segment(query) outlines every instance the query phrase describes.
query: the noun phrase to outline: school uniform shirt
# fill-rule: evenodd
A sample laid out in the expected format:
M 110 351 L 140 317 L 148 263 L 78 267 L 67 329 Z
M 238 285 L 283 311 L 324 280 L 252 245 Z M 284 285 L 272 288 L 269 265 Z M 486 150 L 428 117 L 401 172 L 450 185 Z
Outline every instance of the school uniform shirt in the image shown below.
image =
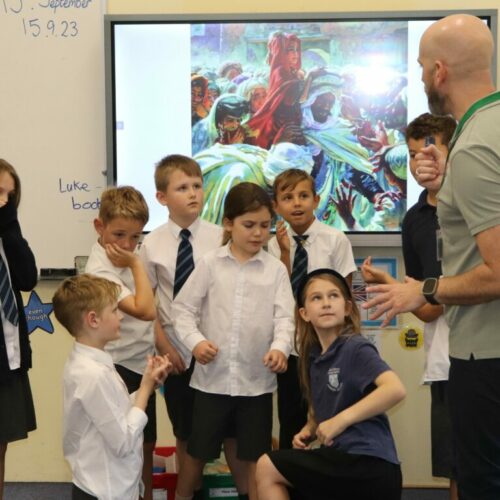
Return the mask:
M 291 336 L 294 329 L 294 301 L 289 278 L 285 266 L 277 259 L 262 250 L 244 264 L 239 263 L 233 255 L 229 244 L 207 254 L 199 260 L 193 272 L 172 304 L 173 323 L 178 336 L 191 352 L 199 342 L 210 339 L 219 349 L 214 360 L 204 366 L 197 362 L 191 380 L 191 387 L 204 392 L 234 396 L 256 396 L 273 392 L 277 387 L 275 374 L 263 365 L 263 358 L 269 350 L 276 349 L 288 356 L 291 350 Z
M 175 334 L 172 324 L 171 313 L 178 246 L 181 240 L 180 233 L 182 228 L 170 219 L 169 221 L 151 232 L 145 237 L 140 250 L 140 254 L 144 264 L 151 283 L 157 294 L 158 300 L 158 318 L 165 333 L 178 352 L 183 356 L 186 366 L 189 366 L 192 357 L 191 353 L 178 338 Z M 193 250 L 193 257 L 195 265 L 202 255 L 221 246 L 223 231 L 221 227 L 198 218 L 187 228 L 191 233 L 190 240 Z
M 154 335 L 153 322 L 141 320 L 122 311 L 123 317 L 120 324 L 120 338 L 108 343 L 105 348 L 110 354 L 115 364 L 120 365 L 138 374 L 143 373 L 147 363 L 147 355 L 154 355 Z M 135 293 L 135 283 L 131 269 L 127 267 L 122 268 L 114 266 L 107 256 L 104 248 L 97 241 L 92 248 L 86 267 L 86 272 L 109 280 L 119 285 L 121 289 L 118 302 Z
M 381 359 L 375 347 L 361 335 L 339 336 L 323 355 L 319 346 L 312 349 L 310 359 L 310 378 L 312 398 L 315 419 L 318 424 L 331 418 L 356 403 L 376 388 L 374 382 L 377 377 L 391 368 Z M 395 464 L 399 463 L 387 416 L 381 414 L 352 425 L 339 435 L 334 438 L 332 446 L 346 453 L 374 456 Z
M 309 228 L 303 234 L 309 236 L 303 245 L 308 254 L 308 273 L 319 268 L 329 268 L 335 270 L 345 277 L 354 272 L 356 268 L 351 243 L 345 234 L 341 231 L 325 224 L 315 219 Z M 292 236 L 298 235 L 288 226 L 287 231 L 290 241 L 290 261 L 292 268 L 297 244 Z M 276 235 L 269 241 L 268 250 L 271 254 L 279 259 L 281 254 Z
M 102 500 L 139 500 L 143 460 L 142 450 L 143 440 L 143 430 L 147 422 L 147 415 L 140 409 L 133 406 L 135 393 L 129 395 L 126 386 L 114 367 L 113 360 L 107 352 L 75 342 L 73 349 L 65 365 L 63 382 L 64 394 L 63 452 L 71 467 L 74 484 L 84 491 Z
M 21 367 L 21 357 L 19 333 L 19 326 L 13 324 L 6 320 L 4 312 L 2 307 L 0 307 L 0 314 L 8 363 L 10 370 L 15 370 Z M 7 259 L 4 251 L 2 239 L 0 237 L 0 254 L 4 263 L 7 263 Z M 9 282 L 11 282 L 9 267 L 7 264 L 6 266 Z
M 426 352 L 425 366 L 421 382 L 423 384 L 427 384 L 440 381 L 447 381 L 449 377 L 450 360 L 449 359 L 449 329 L 444 315 L 440 315 L 436 320 L 424 324 L 424 348 Z

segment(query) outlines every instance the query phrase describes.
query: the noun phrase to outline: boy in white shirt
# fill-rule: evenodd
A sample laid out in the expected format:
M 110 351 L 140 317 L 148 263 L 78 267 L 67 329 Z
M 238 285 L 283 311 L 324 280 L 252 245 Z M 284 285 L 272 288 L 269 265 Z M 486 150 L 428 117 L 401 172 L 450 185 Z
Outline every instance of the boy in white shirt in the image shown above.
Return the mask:
M 73 475 L 73 500 L 96 498 L 100 500 L 135 500 L 139 499 L 142 464 L 142 453 L 143 429 L 147 421 L 145 410 L 148 400 L 157 383 L 163 382 L 171 366 L 166 356 L 148 357 L 145 370 L 138 391 L 129 396 L 126 386 L 114 368 L 112 357 L 104 349 L 107 343 L 120 338 L 120 322 L 122 315 L 118 308 L 119 286 L 105 279 L 86 274 L 66 279 L 52 298 L 56 319 L 75 337 L 75 345 L 67 360 L 64 371 L 64 421 L 63 442 L 64 454 L 71 467 Z
M 307 273 L 319 268 L 330 268 L 341 274 L 351 284 L 352 274 L 356 269 L 351 244 L 343 232 L 320 222 L 314 215 L 320 197 L 316 194 L 314 179 L 305 171 L 297 169 L 288 169 L 276 177 L 273 185 L 274 209 L 284 220 L 277 223 L 276 236 L 271 239 L 268 245 L 268 251 L 282 261 L 287 267 L 291 277 L 293 293 L 296 294 L 296 286 Z M 286 372 L 278 375 L 278 412 L 280 424 L 279 449 L 291 448 L 293 436 L 302 429 L 307 420 L 307 408 L 300 388 L 297 369 L 297 355 L 293 352 L 288 361 L 288 368 Z M 302 248 L 297 252 L 298 244 Z M 284 222 L 288 223 L 288 229 Z
M 176 449 L 181 470 L 186 452 L 187 441 L 191 433 L 191 425 L 194 393 L 189 385 L 194 366 L 194 360 L 191 353 L 177 337 L 172 326 L 171 311 L 172 302 L 198 261 L 204 254 L 221 246 L 223 233 L 222 228 L 199 218 L 203 205 L 203 180 L 201 170 L 197 162 L 186 156 L 175 154 L 164 157 L 157 165 L 155 172 L 155 184 L 159 203 L 168 208 L 168 221 L 148 234 L 144 239 L 140 253 L 152 286 L 156 291 L 158 302 L 158 319 L 155 323 L 155 339 L 157 351 L 161 354 L 167 354 L 173 365 L 173 372 L 167 380 L 164 388 L 167 410 L 176 440 Z M 234 439 L 225 439 L 224 446 L 226 457 L 232 466 L 232 470 L 237 472 L 235 479 L 239 491 L 245 493 L 247 486 L 242 465 L 237 463 Z M 190 248 L 188 255 L 191 264 L 184 273 L 181 269 L 176 275 L 178 259 L 184 245 Z M 197 490 L 194 498 L 203 498 L 200 476 Z
M 139 388 L 146 363 L 147 355 L 154 355 L 154 336 L 153 321 L 156 316 L 156 311 L 153 292 L 141 260 L 135 250 L 149 216 L 148 207 L 141 193 L 134 188 L 129 186 L 110 188 L 103 192 L 98 218 L 93 222 L 99 238 L 92 248 L 86 267 L 86 272 L 105 278 L 119 285 L 120 291 L 118 306 L 123 315 L 120 338 L 108 344 L 105 349 L 111 355 L 117 371 L 131 393 Z M 152 500 L 152 457 L 156 442 L 156 415 L 155 394 L 151 394 L 146 411 L 148 422 L 144 430 L 144 452 L 143 480 L 145 487 L 143 500 Z

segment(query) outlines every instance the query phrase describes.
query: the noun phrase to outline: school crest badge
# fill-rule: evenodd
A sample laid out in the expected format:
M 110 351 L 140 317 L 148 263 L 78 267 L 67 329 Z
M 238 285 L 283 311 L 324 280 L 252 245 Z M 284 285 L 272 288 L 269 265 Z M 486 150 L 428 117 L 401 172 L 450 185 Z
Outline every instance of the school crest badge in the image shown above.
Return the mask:
M 328 387 L 331 391 L 336 392 L 340 391 L 341 387 L 342 387 L 342 383 L 340 379 L 340 369 L 338 368 L 330 368 L 328 371 Z

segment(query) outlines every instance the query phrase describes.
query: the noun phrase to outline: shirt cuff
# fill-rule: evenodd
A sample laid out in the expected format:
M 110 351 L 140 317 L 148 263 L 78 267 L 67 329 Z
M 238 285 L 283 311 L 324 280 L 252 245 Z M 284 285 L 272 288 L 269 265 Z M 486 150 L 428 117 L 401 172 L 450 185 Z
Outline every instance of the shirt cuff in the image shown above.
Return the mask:
M 134 427 L 142 430 L 146 425 L 148 421 L 148 418 L 145 412 L 139 408 L 134 405 L 130 410 L 128 414 L 127 419 L 128 423 Z M 133 395 L 135 396 L 135 392 Z
M 270 350 L 278 350 L 280 351 L 288 358 L 292 349 L 292 345 L 288 342 L 281 340 L 274 340 L 271 345 Z
M 188 348 L 191 353 L 196 346 L 196 345 L 203 341 L 208 340 L 199 332 L 193 332 L 189 334 L 181 341 Z

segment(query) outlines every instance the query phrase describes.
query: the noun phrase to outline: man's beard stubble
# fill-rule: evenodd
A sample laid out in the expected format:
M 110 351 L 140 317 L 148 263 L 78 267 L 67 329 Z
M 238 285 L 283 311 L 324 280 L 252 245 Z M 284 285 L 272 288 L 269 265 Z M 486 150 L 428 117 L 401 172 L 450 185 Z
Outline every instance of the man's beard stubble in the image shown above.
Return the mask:
M 446 97 L 442 95 L 432 86 L 431 86 L 426 93 L 427 93 L 427 97 L 429 109 L 432 114 L 435 115 L 441 116 L 449 114 L 449 112 L 446 108 Z

